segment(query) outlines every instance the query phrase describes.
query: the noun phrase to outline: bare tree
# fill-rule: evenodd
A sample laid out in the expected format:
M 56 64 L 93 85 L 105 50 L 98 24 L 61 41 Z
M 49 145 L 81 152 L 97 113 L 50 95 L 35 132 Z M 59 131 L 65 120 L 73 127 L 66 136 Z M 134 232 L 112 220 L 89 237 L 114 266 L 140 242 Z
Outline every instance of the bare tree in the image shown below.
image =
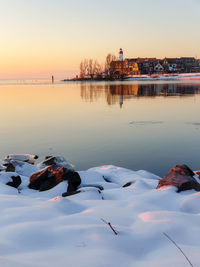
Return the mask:
M 84 78 L 85 74 L 84 66 L 83 61 L 81 61 L 80 66 L 80 77 L 81 79 Z
M 80 78 L 85 78 L 89 76 L 90 76 L 91 80 L 92 78 L 93 80 L 94 76 L 100 76 L 102 72 L 102 70 L 101 66 L 98 62 L 97 60 L 90 59 L 87 59 L 83 60 L 80 64 Z
M 106 58 L 105 65 L 105 72 L 108 76 L 109 74 L 110 66 L 112 61 L 116 61 L 117 59 L 118 58 L 114 55 L 109 53 Z

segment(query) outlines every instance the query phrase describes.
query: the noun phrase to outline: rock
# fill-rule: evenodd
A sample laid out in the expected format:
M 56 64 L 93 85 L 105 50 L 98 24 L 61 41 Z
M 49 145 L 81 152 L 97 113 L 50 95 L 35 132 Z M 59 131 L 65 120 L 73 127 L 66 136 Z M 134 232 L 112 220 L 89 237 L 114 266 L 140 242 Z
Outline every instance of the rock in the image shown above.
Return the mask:
M 83 191 L 78 190 L 76 191 L 70 192 L 66 192 L 62 194 L 62 197 L 66 197 L 77 194 L 81 193 Z
M 20 176 L 19 175 L 17 176 L 11 176 L 12 182 L 9 182 L 6 184 L 15 188 L 19 188 L 18 187 L 21 183 L 22 181 Z
M 79 173 L 72 170 L 66 170 L 66 171 L 63 176 L 63 180 L 67 180 L 68 181 L 68 185 L 67 192 L 68 193 L 76 191 L 78 187 L 81 183 L 81 179 L 79 174 L 77 174 Z
M 104 187 L 100 185 L 96 184 L 81 184 L 81 188 L 88 187 L 93 187 L 99 189 L 101 191 L 105 190 L 104 189 Z
M 196 191 L 200 191 L 200 185 L 196 180 L 194 177 L 195 173 L 186 165 L 177 165 L 171 169 L 170 172 L 159 181 L 157 188 L 158 189 L 164 186 L 174 186 L 178 188 L 177 192 L 180 192 L 186 190 L 195 189 Z
M 5 163 L 4 165 L 6 169 L 4 170 L 7 172 L 15 172 L 15 167 L 11 162 L 9 163 Z
M 43 161 L 37 165 L 40 168 L 44 168 L 48 166 L 54 165 L 58 167 L 59 166 L 69 169 L 73 169 L 73 166 L 69 163 L 68 163 L 64 157 L 58 156 L 47 156 L 44 161 Z
M 104 176 L 102 176 L 105 181 L 109 183 L 112 183 L 112 181 L 108 178 Z
M 21 177 L 17 174 L 13 172 L 2 172 L 0 175 L 0 182 L 1 182 L 7 185 L 11 186 L 15 188 L 19 188 L 18 187 L 21 183 L 22 182 Z
M 25 154 L 10 154 L 5 157 L 4 161 L 8 163 L 12 160 L 15 160 L 25 162 L 32 164 L 36 163 L 35 162 L 35 159 L 38 159 L 38 156 L 37 155 Z
M 58 167 L 55 165 L 53 165 L 48 167 L 44 170 L 34 174 L 30 177 L 30 182 L 28 186 L 29 188 L 41 191 L 45 191 L 50 189 L 54 187 L 58 184 L 63 181 L 68 181 L 68 187 L 67 192 L 71 192 L 76 191 L 77 187 L 80 185 L 81 181 L 79 174 L 76 172 L 72 171 L 60 166 Z
M 198 177 L 200 180 L 200 171 L 195 171 L 195 173 Z
M 134 182 L 129 182 L 127 183 L 122 186 L 123 188 L 131 186 L 133 183 Z

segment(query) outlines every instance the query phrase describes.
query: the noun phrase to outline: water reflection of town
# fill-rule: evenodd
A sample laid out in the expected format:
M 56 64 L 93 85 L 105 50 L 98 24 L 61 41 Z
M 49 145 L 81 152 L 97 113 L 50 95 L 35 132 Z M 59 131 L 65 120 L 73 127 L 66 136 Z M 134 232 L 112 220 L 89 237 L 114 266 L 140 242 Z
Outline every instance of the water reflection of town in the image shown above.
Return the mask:
M 101 98 L 105 97 L 108 105 L 119 104 L 121 108 L 123 104 L 126 100 L 137 97 L 147 97 L 164 96 L 168 97 L 169 96 L 182 96 L 198 94 L 200 91 L 200 84 L 185 84 L 179 83 L 157 84 L 104 84 L 86 83 L 82 83 L 80 86 L 82 99 L 90 102 L 94 102 Z

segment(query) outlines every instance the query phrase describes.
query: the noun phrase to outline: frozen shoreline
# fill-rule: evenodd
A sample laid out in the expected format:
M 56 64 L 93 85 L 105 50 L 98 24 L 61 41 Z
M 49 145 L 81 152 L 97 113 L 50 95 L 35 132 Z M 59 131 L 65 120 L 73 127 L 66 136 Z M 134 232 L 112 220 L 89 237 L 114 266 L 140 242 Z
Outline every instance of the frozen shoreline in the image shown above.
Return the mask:
M 68 182 L 64 181 L 48 191 L 41 192 L 27 188 L 30 175 L 41 169 L 41 165 L 35 165 L 24 163 L 17 167 L 12 174 L 21 175 L 22 183 L 18 190 L 5 184 L 7 177 L 12 173 L 8 172 L 0 172 L 0 202 L 1 210 L 0 233 L 1 237 L 0 248 L 0 264 L 6 267 L 53 266 L 88 267 L 116 266 L 143 267 L 147 265 L 151 267 L 161 267 L 175 266 L 179 267 L 188 266 L 184 258 L 173 244 L 162 233 L 166 233 L 173 238 L 191 260 L 194 265 L 198 267 L 200 242 L 199 238 L 200 230 L 199 226 L 200 222 L 200 193 L 193 190 L 177 193 L 175 187 L 166 187 L 156 190 L 160 177 L 146 171 L 134 171 L 111 165 L 101 166 L 78 172 L 82 181 L 81 193 L 64 198 L 60 196 L 66 189 Z M 112 231 L 101 219 L 111 223 L 119 235 L 115 235 Z M 90 184 L 103 186 L 104 190 L 89 186 Z M 126 183 L 130 184 L 123 188 Z
M 178 80 L 200 80 L 200 73 L 183 73 L 181 74 L 162 74 L 146 75 L 130 76 L 125 78 L 124 80 L 129 81 L 133 80 L 137 80 L 139 81 L 141 80 L 148 81 L 161 80 L 159 81 L 171 80 L 169 81 Z

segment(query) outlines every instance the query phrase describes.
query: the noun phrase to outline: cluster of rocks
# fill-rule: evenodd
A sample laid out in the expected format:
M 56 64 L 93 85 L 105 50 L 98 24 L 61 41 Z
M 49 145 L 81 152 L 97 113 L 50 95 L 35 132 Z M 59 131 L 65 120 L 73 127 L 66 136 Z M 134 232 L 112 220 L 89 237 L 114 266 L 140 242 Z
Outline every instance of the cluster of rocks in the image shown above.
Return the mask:
M 72 194 L 76 192 L 77 188 L 81 183 L 81 179 L 78 173 L 74 171 L 71 165 L 62 157 L 47 156 L 41 163 L 37 164 L 37 168 L 38 170 L 30 175 L 28 187 L 31 189 L 42 191 L 48 190 L 54 187 L 58 184 L 63 181 L 68 181 L 67 192 L 63 193 L 63 196 L 67 196 Z M 27 167 L 27 165 L 34 165 L 37 158 L 38 160 L 38 155 L 20 154 L 18 155 L 14 154 L 13 155 L 9 155 L 5 157 L 5 158 L 0 166 L 0 179 L 3 172 L 9 173 L 9 181 L 6 182 L 6 184 L 13 187 L 18 188 L 22 182 L 20 175 L 16 175 L 16 173 L 19 173 L 20 168 Z
M 48 156 L 41 162 L 37 166 L 34 172 L 32 167 L 29 177 L 29 182 L 28 187 L 31 189 L 42 191 L 48 190 L 54 187 L 60 183 L 64 181 L 68 181 L 68 186 L 66 191 L 61 195 L 66 196 L 78 193 L 77 189 L 78 189 L 81 183 L 81 179 L 79 173 L 73 170 L 73 167 L 62 157 Z M 158 185 L 156 189 L 159 189 L 165 186 L 174 186 L 177 188 L 177 192 L 193 189 L 200 192 L 200 172 L 194 172 L 186 165 L 177 165 L 172 168 L 166 176 L 159 180 Z M 38 157 L 37 155 L 22 154 L 18 155 L 14 154 L 6 156 L 1 165 L 0 166 L 0 182 L 3 178 L 3 173 L 9 173 L 9 178 L 6 182 L 7 185 L 17 188 L 19 187 L 22 181 L 20 174 L 20 169 L 27 168 L 34 165 L 35 167 L 35 162 Z M 131 186 L 131 182 L 124 185 L 123 187 Z M 99 185 L 94 185 L 101 190 L 104 188 L 99 188 Z M 103 179 L 108 182 L 105 177 L 103 175 Z

